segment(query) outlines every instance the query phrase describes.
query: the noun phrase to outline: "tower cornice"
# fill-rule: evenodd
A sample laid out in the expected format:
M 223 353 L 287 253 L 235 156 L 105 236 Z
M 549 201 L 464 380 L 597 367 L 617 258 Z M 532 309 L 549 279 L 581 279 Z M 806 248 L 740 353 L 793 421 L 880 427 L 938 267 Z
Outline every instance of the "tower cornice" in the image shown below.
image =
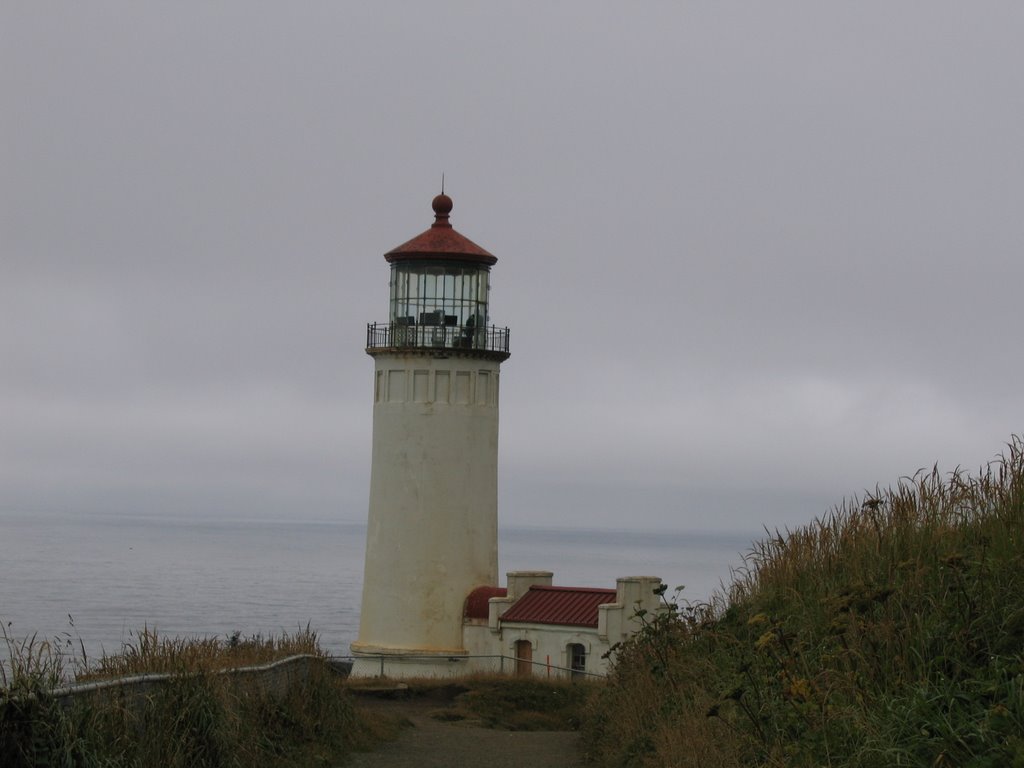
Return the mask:
M 510 357 L 509 351 L 486 350 L 467 350 L 432 348 L 422 348 L 402 346 L 391 346 L 389 347 L 368 347 L 365 352 L 372 357 L 391 355 L 405 357 L 418 357 L 436 359 L 476 359 L 503 362 Z

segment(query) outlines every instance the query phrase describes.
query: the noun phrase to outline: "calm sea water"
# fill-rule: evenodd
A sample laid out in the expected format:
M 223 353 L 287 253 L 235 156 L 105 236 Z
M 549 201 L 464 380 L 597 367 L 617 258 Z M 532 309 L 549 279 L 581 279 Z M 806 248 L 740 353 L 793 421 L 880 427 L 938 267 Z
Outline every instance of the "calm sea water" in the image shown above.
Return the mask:
M 161 635 L 182 636 L 277 634 L 310 626 L 330 653 L 346 655 L 357 634 L 366 526 L 349 523 L 243 521 L 224 519 L 164 520 L 141 516 L 0 513 L 0 618 L 10 638 L 32 636 L 82 643 L 90 656 L 116 651 L 144 627 L 155 628 Z M 617 576 L 658 575 L 671 587 L 686 585 L 685 597 L 704 600 L 737 567 L 754 536 L 681 532 L 649 533 L 528 528 L 513 528 L 500 531 L 500 570 L 553 570 L 557 585 L 613 587 Z

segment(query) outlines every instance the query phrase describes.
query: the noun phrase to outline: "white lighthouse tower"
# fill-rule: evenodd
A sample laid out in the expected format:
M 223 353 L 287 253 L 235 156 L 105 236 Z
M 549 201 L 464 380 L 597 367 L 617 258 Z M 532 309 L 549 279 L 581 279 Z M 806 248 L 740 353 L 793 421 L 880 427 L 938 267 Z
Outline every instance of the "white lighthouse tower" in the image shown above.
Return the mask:
M 366 351 L 375 362 L 372 459 L 366 554 L 359 636 L 353 647 L 355 676 L 407 676 L 456 674 L 466 671 L 462 624 L 465 599 L 475 587 L 497 584 L 497 473 L 499 366 L 508 356 L 508 329 L 492 326 L 489 313 L 490 269 L 498 259 L 454 230 L 448 220 L 454 203 L 443 193 L 432 200 L 435 221 L 428 230 L 384 255 L 390 266 L 390 302 L 388 323 L 368 325 Z

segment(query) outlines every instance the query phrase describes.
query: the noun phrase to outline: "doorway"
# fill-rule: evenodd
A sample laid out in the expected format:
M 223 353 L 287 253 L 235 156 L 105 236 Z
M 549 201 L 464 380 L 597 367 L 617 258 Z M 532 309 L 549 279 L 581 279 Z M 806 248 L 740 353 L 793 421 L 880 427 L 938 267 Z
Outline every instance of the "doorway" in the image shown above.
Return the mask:
M 530 676 L 532 673 L 532 643 L 528 640 L 517 640 L 515 644 L 516 668 L 516 674 L 519 676 Z

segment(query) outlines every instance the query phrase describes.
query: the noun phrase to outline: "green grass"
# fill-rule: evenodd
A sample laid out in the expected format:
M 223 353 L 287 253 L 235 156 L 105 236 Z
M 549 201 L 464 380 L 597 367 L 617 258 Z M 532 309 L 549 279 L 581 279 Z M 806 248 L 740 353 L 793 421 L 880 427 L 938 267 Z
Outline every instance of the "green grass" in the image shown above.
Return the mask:
M 460 708 L 489 727 L 517 730 L 535 730 L 556 731 L 577 730 L 580 726 L 582 709 L 599 684 L 584 681 L 550 680 L 522 677 L 506 678 L 482 678 L 473 682 L 472 687 L 456 701 Z
M 103 657 L 89 670 L 80 670 L 79 678 L 96 679 L 148 673 L 171 674 L 171 679 L 136 696 L 114 687 L 92 697 L 75 697 L 67 707 L 53 693 L 68 677 L 60 647 L 34 638 L 15 643 L 6 634 L 9 662 L 0 690 L 0 765 L 9 768 L 24 766 L 169 766 L 185 768 L 224 766 L 317 766 L 340 763 L 350 751 L 375 741 L 375 730 L 358 717 L 342 679 L 325 663 L 310 663 L 309 675 L 280 694 L 271 693 L 243 677 L 216 673 L 219 669 L 265 663 L 301 653 L 322 657 L 315 634 L 308 630 L 281 638 L 173 639 L 145 630 L 120 655 Z
M 645 618 L 646 630 L 616 649 L 614 673 L 587 713 L 584 729 L 595 762 L 605 766 L 978 766 L 1024 766 L 1024 444 L 1015 437 L 1006 454 L 978 473 L 922 471 L 891 488 L 843 503 L 827 517 L 801 529 L 770 535 L 751 552 L 746 570 L 709 605 L 689 605 Z
M 349 680 L 349 690 L 356 692 L 364 688 L 364 694 L 422 703 L 436 706 L 431 716 L 443 721 L 468 721 L 490 728 L 515 731 L 563 731 L 576 730 L 580 727 L 583 711 L 591 697 L 602 683 L 533 677 L 515 677 L 497 674 L 474 674 L 457 680 L 423 678 L 404 681 L 401 690 L 380 689 L 381 682 L 376 679 Z

